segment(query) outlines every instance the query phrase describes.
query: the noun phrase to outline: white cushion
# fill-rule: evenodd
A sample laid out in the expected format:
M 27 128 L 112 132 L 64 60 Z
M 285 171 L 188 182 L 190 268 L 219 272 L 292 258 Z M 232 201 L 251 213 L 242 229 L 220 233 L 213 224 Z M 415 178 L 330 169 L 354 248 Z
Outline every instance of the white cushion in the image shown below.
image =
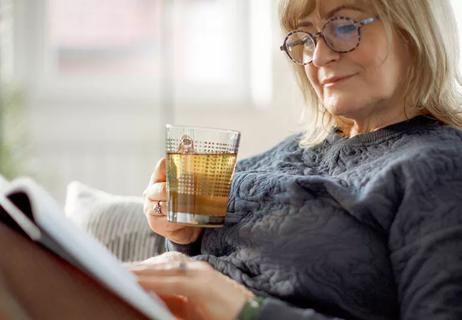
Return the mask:
M 126 262 L 143 260 L 156 255 L 164 251 L 164 238 L 151 231 L 146 221 L 143 211 L 143 200 L 141 197 L 119 196 L 110 194 L 88 186 L 75 180 L 68 185 L 65 206 L 65 212 L 67 217 L 83 229 L 91 234 L 99 240 L 117 257 L 122 261 Z

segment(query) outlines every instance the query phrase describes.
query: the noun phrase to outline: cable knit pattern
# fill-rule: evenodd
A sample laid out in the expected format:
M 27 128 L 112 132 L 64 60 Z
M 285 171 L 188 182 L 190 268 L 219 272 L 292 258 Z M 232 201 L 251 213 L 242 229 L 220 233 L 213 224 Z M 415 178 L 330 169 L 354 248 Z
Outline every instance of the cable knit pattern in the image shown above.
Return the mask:
M 266 297 L 260 317 L 264 319 L 331 319 L 335 317 L 350 319 L 432 319 L 462 319 L 462 131 L 441 124 L 429 117 L 418 117 L 374 132 L 347 139 L 332 133 L 322 144 L 307 150 L 299 147 L 300 134 L 292 136 L 265 153 L 239 162 L 234 177 L 226 222 L 223 228 L 206 230 L 199 243 L 188 246 L 179 246 L 169 243 L 170 247 L 194 255 L 196 259 L 207 261 L 221 272 L 242 283 L 257 294 Z

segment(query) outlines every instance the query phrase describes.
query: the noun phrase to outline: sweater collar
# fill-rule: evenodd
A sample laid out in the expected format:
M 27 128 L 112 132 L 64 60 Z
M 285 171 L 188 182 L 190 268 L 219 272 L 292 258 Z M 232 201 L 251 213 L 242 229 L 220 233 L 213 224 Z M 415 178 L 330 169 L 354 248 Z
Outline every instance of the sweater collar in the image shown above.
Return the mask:
M 352 144 L 365 144 L 372 143 L 385 140 L 390 137 L 405 133 L 406 132 L 426 128 L 429 126 L 433 126 L 437 124 L 438 120 L 430 116 L 425 116 L 421 115 L 415 117 L 408 120 L 393 124 L 375 131 L 358 135 L 351 138 L 346 138 L 341 136 L 333 129 L 327 140 L 332 143 L 334 143 L 342 141 L 343 143 L 348 145 Z

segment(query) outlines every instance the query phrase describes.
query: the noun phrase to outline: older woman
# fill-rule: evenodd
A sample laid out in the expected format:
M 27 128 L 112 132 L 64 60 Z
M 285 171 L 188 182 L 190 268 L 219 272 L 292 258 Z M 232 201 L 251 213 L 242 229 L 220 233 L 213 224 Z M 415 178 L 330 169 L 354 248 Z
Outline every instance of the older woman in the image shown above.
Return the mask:
M 329 319 L 336 317 L 351 319 L 462 319 L 462 130 L 462 123 L 457 68 L 457 39 L 453 38 L 455 26 L 448 0 L 378 0 L 374 1 L 320 0 L 285 0 L 281 6 L 282 25 L 288 33 L 281 48 L 292 60 L 308 104 L 312 109 L 312 120 L 305 133 L 291 136 L 267 152 L 238 162 L 230 196 L 228 216 L 224 228 L 205 230 L 167 223 L 165 216 L 165 164 L 161 160 L 145 193 L 145 212 L 152 230 L 170 240 L 168 247 L 193 257 L 171 253 L 153 259 L 133 269 L 143 287 L 161 294 L 186 296 L 207 319 Z M 162 214 L 154 213 L 152 207 L 161 200 Z

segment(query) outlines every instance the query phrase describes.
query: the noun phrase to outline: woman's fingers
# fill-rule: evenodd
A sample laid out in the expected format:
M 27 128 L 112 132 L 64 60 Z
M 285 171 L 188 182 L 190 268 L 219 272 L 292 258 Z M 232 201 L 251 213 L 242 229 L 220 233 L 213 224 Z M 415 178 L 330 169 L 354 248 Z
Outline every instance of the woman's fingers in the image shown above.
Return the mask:
M 143 206 L 143 210 L 146 215 L 154 217 L 165 216 L 167 215 L 167 211 L 168 207 L 167 206 L 167 202 L 163 200 L 157 200 L 151 201 L 145 200 Z
M 134 273 L 139 277 L 152 277 L 175 276 L 181 276 L 188 271 L 191 272 L 191 270 L 186 270 L 186 268 L 182 266 L 185 262 L 179 262 L 177 263 L 161 263 L 153 265 L 149 265 L 149 266 L 141 264 L 133 266 L 130 266 L 130 271 Z
M 158 182 L 151 184 L 147 187 L 143 193 L 144 197 L 150 200 L 164 200 L 164 202 L 167 198 L 167 185 L 165 181 L 163 182 Z
M 155 232 L 169 239 L 176 243 L 181 244 L 186 244 L 192 242 L 197 239 L 201 232 L 199 228 L 190 227 L 180 224 L 172 223 L 167 220 L 167 206 L 165 202 L 157 202 L 145 201 L 144 208 L 144 212 L 147 218 L 148 223 L 151 229 Z M 153 208 L 159 204 L 160 208 Z
M 150 183 L 153 184 L 159 182 L 165 182 L 166 180 L 166 161 L 165 157 L 162 157 L 157 163 L 154 171 L 151 177 L 151 179 Z
M 179 261 L 174 263 L 170 262 L 151 265 L 139 265 L 131 268 L 131 271 L 137 276 L 138 282 L 145 289 L 154 291 L 159 294 L 166 295 L 183 295 L 189 297 L 196 289 L 195 281 L 199 278 L 201 282 L 207 279 L 206 274 L 214 270 L 206 264 L 202 262 L 193 262 Z
M 140 264 L 145 264 L 151 265 L 161 263 L 172 263 L 180 261 L 185 261 L 192 260 L 190 257 L 180 252 L 172 251 L 168 251 L 161 254 L 152 257 L 142 261 L 140 261 Z
M 139 284 L 145 289 L 156 293 L 163 296 L 184 296 L 204 314 L 209 319 L 235 319 L 245 302 L 254 295 L 242 285 L 213 269 L 207 262 L 182 260 L 171 263 L 161 263 L 156 265 L 138 266 L 131 269 L 136 276 Z
M 182 295 L 187 295 L 184 288 L 187 278 L 191 276 L 191 272 L 198 267 L 192 262 L 186 262 L 186 260 L 180 260 L 178 261 L 163 262 L 152 264 L 141 264 L 130 267 L 130 271 L 134 273 L 137 276 L 138 282 L 143 288 L 154 291 L 159 294 L 166 295 L 177 295 L 180 291 Z
M 166 175 L 166 162 L 165 158 L 161 158 L 157 163 L 154 171 L 150 178 L 149 184 L 143 192 L 143 196 L 152 200 L 167 200 Z
M 177 275 L 188 276 L 188 273 L 193 272 L 205 272 L 214 270 L 208 263 L 193 260 L 187 256 L 173 252 L 169 252 L 161 255 L 160 256 L 143 261 L 137 264 L 130 265 L 130 270 L 138 276 L 154 276 Z
M 178 262 L 192 261 L 192 259 L 186 255 L 182 253 L 174 251 L 168 251 L 163 253 L 144 260 L 127 263 L 122 264 L 126 267 L 131 270 L 143 270 L 149 267 L 153 266 L 160 265 L 164 267 L 168 266 L 172 267 L 178 265 Z
M 178 244 L 187 244 L 196 241 L 202 231 L 179 224 L 167 222 L 168 203 L 167 205 L 168 196 L 166 178 L 166 158 L 161 158 L 157 163 L 149 184 L 143 193 L 144 198 L 143 211 L 147 218 L 150 228 L 155 232 Z
M 156 200 L 152 201 L 145 198 L 143 212 L 144 212 L 150 227 L 153 231 L 179 244 L 186 244 L 191 243 L 198 239 L 198 238 L 202 232 L 202 228 L 198 228 L 184 225 L 182 224 L 169 222 L 167 219 L 168 206 L 166 201 L 162 201 Z
M 172 223 L 168 221 L 166 216 L 149 216 L 148 218 L 148 222 L 155 232 L 156 230 L 169 233 L 173 233 L 177 231 L 182 230 L 186 228 L 185 226 L 180 224 Z
M 200 311 L 195 304 L 189 302 L 187 298 L 181 296 L 177 296 L 161 295 L 160 297 L 167 305 L 174 315 L 176 317 L 179 319 L 198 320 L 208 320 L 211 319 Z
M 165 237 L 166 237 L 174 242 L 181 244 L 177 241 L 175 241 L 177 237 L 172 233 L 185 229 L 185 227 L 181 225 L 172 223 L 166 221 L 166 217 L 155 217 L 150 219 L 149 223 L 153 230 L 154 231 L 159 234 Z M 157 219 L 159 221 L 154 221 Z
M 154 277 L 150 275 L 147 276 L 137 275 L 137 280 L 139 285 L 147 290 L 153 291 L 157 294 L 164 295 L 177 295 L 179 294 L 190 298 L 190 290 L 188 283 L 184 277 L 180 276 L 176 276 Z

